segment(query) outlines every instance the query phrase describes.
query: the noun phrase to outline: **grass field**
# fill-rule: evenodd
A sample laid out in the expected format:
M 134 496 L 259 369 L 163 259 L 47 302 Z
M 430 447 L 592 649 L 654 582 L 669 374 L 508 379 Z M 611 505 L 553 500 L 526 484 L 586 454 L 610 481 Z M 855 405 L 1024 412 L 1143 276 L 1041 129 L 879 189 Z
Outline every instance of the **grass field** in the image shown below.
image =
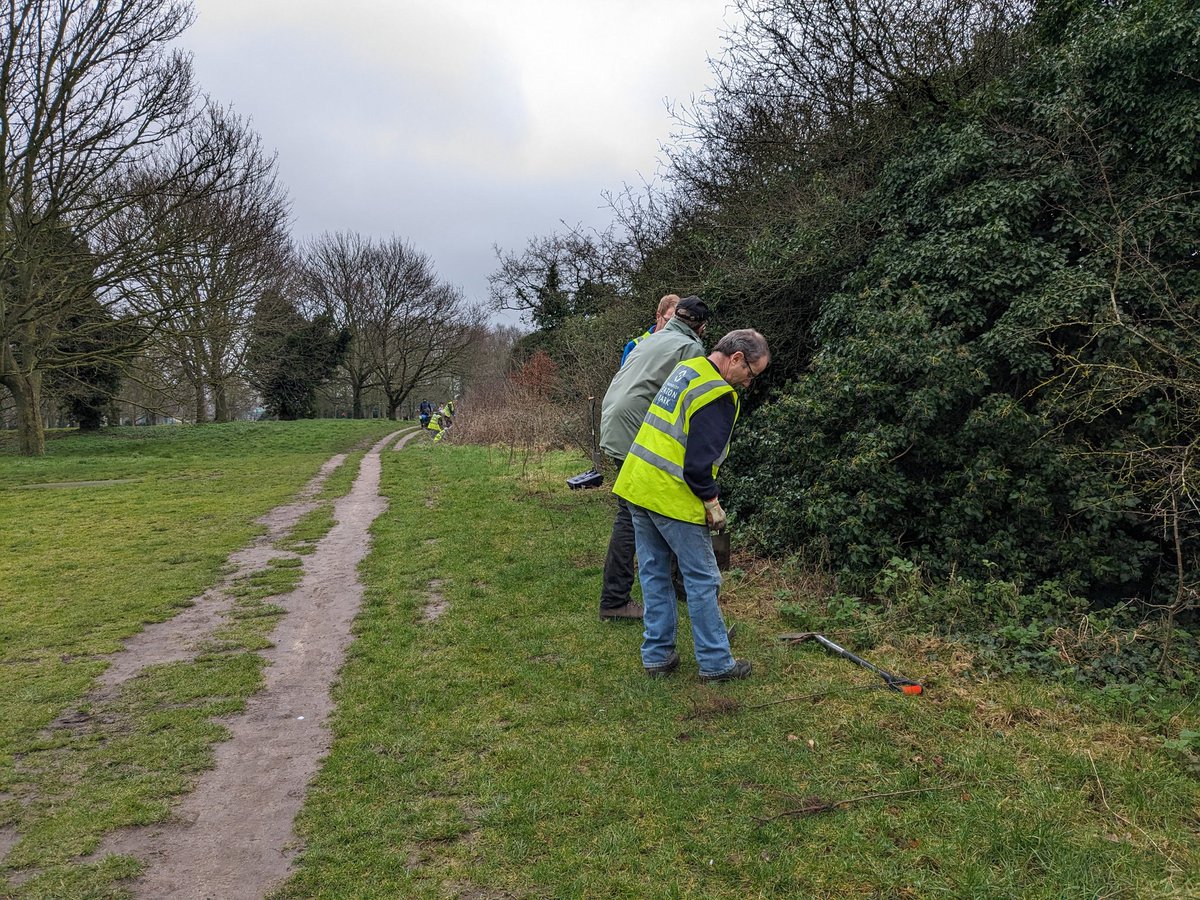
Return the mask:
M 528 464 L 479 448 L 421 444 L 383 455 L 383 488 L 392 506 L 374 525 L 373 551 L 362 567 L 368 594 L 335 695 L 334 744 L 297 824 L 306 849 L 279 897 L 697 897 L 864 896 L 1180 897 L 1200 895 L 1200 782 L 1163 740 L 1198 725 L 1189 697 L 1168 697 L 1152 708 L 1112 707 L 1097 693 L 1020 678 L 990 679 L 974 674 L 968 649 L 928 638 L 894 636 L 871 649 L 871 659 L 927 682 L 919 699 L 876 690 L 868 674 L 811 647 L 782 646 L 777 566 L 741 557 L 723 592 L 723 606 L 740 627 L 734 651 L 755 661 L 754 678 L 720 687 L 699 684 L 685 633 L 677 676 L 651 681 L 641 673 L 637 625 L 598 622 L 595 606 L 612 501 L 607 491 L 567 492 L 564 482 L 580 459 L 554 454 Z M 122 825 L 160 821 L 224 733 L 211 718 L 234 711 L 261 683 L 260 647 L 274 619 L 264 598 L 287 588 L 295 568 L 281 563 L 242 590 L 240 610 L 220 642 L 194 663 L 168 666 L 139 679 L 85 728 L 47 735 L 46 725 L 77 703 L 110 654 L 141 622 L 160 620 L 219 577 L 222 560 L 252 535 L 254 517 L 291 497 L 331 453 L 382 434 L 385 422 L 121 430 L 109 437 L 55 439 L 45 460 L 21 460 L 0 447 L 0 675 L 0 824 L 22 834 L 5 865 L 41 874 L 8 891 L 18 897 L 120 896 L 135 861 L 87 859 L 103 834 Z M 318 509 L 293 539 L 309 542 L 329 525 Z M 823 599 L 789 587 L 820 625 Z M 31 484 L 116 480 L 102 485 L 37 488 Z M 331 495 L 349 487 L 345 466 L 327 488 Z
M 925 639 L 874 649 L 878 661 L 927 679 L 929 693 L 918 699 L 867 688 L 872 677 L 836 658 L 773 640 L 783 626 L 773 611 L 776 584 L 761 572 L 731 579 L 723 599 L 741 626 L 734 650 L 756 662 L 752 680 L 718 687 L 700 685 L 684 638 L 677 677 L 650 681 L 640 671 L 638 626 L 598 622 L 595 608 L 612 498 L 604 491 L 569 493 L 562 482 L 580 461 L 555 457 L 523 479 L 505 458 L 479 449 L 418 446 L 385 459 L 384 486 L 393 507 L 375 526 L 375 548 L 365 567 L 369 596 L 337 694 L 336 743 L 300 820 L 308 851 L 282 896 L 470 897 L 1031 896 L 1035 897 L 1186 896 L 1200 892 L 1199 783 L 1164 753 L 1157 731 L 1102 710 L 1091 695 L 1020 680 L 972 681 L 966 651 Z M 441 617 L 427 623 L 421 613 L 436 594 L 449 604 Z M 1196 720 L 1190 709 L 1173 725 Z
M 234 712 L 261 684 L 261 660 L 256 653 L 274 622 L 274 610 L 261 600 L 293 584 L 298 570 L 283 561 L 234 589 L 239 599 L 229 623 L 195 663 L 160 666 L 138 679 L 103 709 L 83 708 L 69 728 L 46 729 L 55 718 L 75 707 L 122 642 L 146 623 L 165 620 L 218 579 L 227 556 L 259 531 L 253 520 L 293 496 L 329 457 L 395 430 L 395 422 L 246 423 L 242 424 L 116 429 L 94 436 L 52 432 L 45 458 L 16 457 L 10 440 L 0 445 L 0 684 L 0 823 L 22 835 L 5 862 L 8 869 L 29 868 L 41 874 L 22 885 L 19 896 L 86 896 L 137 868 L 129 864 L 78 865 L 78 859 L 94 850 L 102 834 L 124 825 L 159 821 L 168 813 L 171 798 L 190 788 L 195 772 L 211 764 L 211 748 L 226 732 L 211 717 Z M 339 472 L 326 485 L 330 493 L 347 490 L 349 481 Z

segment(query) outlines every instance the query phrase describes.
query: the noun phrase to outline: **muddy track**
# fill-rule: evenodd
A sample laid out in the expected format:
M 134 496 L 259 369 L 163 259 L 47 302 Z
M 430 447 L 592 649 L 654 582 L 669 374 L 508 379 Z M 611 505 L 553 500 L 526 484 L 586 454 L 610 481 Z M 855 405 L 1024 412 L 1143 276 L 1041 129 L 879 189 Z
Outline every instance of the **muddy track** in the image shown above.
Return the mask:
M 258 519 L 255 523 L 265 527 L 265 532 L 245 547 L 231 554 L 226 565 L 227 574 L 220 582 L 192 601 L 191 605 L 168 620 L 147 625 L 143 630 L 126 641 L 123 650 L 113 656 L 109 666 L 99 678 L 100 689 L 88 698 L 90 702 L 114 696 L 119 687 L 147 666 L 194 659 L 198 645 L 223 623 L 223 618 L 234 603 L 233 587 L 239 581 L 266 569 L 271 559 L 298 555 L 276 549 L 275 544 L 287 535 L 302 517 L 317 507 L 316 497 L 331 474 L 346 461 L 347 454 L 338 454 L 325 462 L 317 474 L 290 503 L 277 507 Z
M 335 503 L 335 525 L 304 560 L 302 580 L 293 592 L 270 600 L 286 610 L 270 638 L 274 646 L 262 654 L 268 660 L 264 688 L 248 700 L 243 714 L 223 720 L 232 737 L 215 748 L 215 767 L 202 775 L 193 791 L 181 800 L 168 823 L 110 834 L 92 860 L 110 854 L 133 856 L 147 864 L 145 874 L 128 886 L 138 898 L 258 898 L 285 879 L 298 849 L 292 825 L 309 783 L 331 742 L 325 724 L 332 709 L 330 687 L 342 664 L 363 594 L 356 568 L 369 549 L 369 527 L 386 508 L 386 500 L 379 495 L 380 452 L 398 437 L 399 431 L 376 443 L 363 459 L 351 491 Z M 270 558 L 284 554 L 271 548 L 314 505 L 312 499 L 329 473 L 344 461 L 345 456 L 332 458 L 296 501 L 263 517 L 268 533 L 230 559 L 235 572 L 219 587 L 170 621 L 152 626 L 129 642 L 102 679 L 101 692 L 111 692 L 146 665 L 194 656 L 196 644 L 221 624 L 221 613 L 228 608 L 223 587 L 236 577 L 265 566 Z M 420 430 L 402 435 L 395 450 L 421 434 Z

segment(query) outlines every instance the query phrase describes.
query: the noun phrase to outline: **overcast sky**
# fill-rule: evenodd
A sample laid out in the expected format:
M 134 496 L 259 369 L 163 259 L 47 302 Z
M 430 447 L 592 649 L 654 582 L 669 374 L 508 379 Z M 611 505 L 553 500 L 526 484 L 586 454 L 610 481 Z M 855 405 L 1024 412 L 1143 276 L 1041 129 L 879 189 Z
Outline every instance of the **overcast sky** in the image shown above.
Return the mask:
M 279 173 L 292 199 L 295 237 L 301 241 L 326 231 L 347 230 L 378 237 L 403 236 L 432 257 L 444 279 L 462 287 L 469 299 L 485 301 L 488 275 L 497 267 L 492 245 L 520 250 L 531 237 L 562 229 L 559 221 L 601 228 L 611 220 L 601 194 L 654 177 L 661 146 L 673 129 L 664 100 L 687 100 L 710 85 L 707 56 L 719 54 L 728 0 L 249 0 L 193 0 L 198 20 L 184 36 L 202 90 L 251 119 L 267 146 L 277 152 Z

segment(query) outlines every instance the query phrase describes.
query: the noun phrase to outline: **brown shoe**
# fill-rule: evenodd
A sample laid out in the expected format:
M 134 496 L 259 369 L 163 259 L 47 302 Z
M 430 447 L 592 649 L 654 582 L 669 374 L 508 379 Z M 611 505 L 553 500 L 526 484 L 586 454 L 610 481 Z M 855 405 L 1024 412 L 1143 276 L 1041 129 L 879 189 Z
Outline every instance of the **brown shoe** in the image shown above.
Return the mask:
M 700 678 L 702 682 L 710 683 L 725 682 L 733 680 L 743 679 L 749 677 L 752 671 L 752 665 L 748 660 L 742 659 L 736 659 L 733 667 L 725 672 L 712 675 L 708 675 L 704 673 L 700 673 Z
M 664 662 L 658 664 L 643 666 L 648 677 L 660 677 L 667 676 L 675 672 L 679 666 L 679 657 L 676 651 L 672 651 Z
M 644 610 L 642 605 L 630 601 L 618 607 L 606 608 L 601 607 L 599 615 L 601 621 L 611 620 L 642 619 Z

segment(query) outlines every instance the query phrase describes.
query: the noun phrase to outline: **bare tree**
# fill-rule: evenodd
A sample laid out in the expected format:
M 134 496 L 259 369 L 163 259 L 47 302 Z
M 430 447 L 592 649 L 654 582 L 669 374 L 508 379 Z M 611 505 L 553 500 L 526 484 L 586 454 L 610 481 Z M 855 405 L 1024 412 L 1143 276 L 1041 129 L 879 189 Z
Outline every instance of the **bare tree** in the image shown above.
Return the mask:
M 322 235 L 305 248 L 302 258 L 304 294 L 309 315 L 328 314 L 337 328 L 350 332 L 351 344 L 341 366 L 355 419 L 364 416 L 364 398 L 377 389 L 391 417 L 395 417 L 413 388 L 459 371 L 464 355 L 483 323 L 483 312 L 467 304 L 458 290 L 440 281 L 429 257 L 397 237 L 377 244 L 356 233 L 340 233 Z
M 373 248 L 371 255 L 371 308 L 368 327 L 370 334 L 367 344 L 373 360 L 379 386 L 386 400 L 388 418 L 396 418 L 403 403 L 415 388 L 446 375 L 461 374 L 465 366 L 467 351 L 478 338 L 484 326 L 483 310 L 468 305 L 458 290 L 439 281 L 430 258 L 402 240 L 394 238 Z
M 125 371 L 124 383 L 118 402 L 121 420 L 133 424 L 152 424 L 160 419 L 176 419 L 187 421 L 194 411 L 194 398 L 189 385 L 190 372 L 185 369 L 181 360 L 164 342 L 148 341 L 140 349 Z
M 628 285 L 635 260 L 628 242 L 615 236 L 611 231 L 600 234 L 588 234 L 577 228 L 564 233 L 531 239 L 521 253 L 494 248 L 501 267 L 489 277 L 489 295 L 495 309 L 521 311 L 536 328 L 552 330 L 572 316 L 594 314 L 628 293 Z
M 735 0 L 741 21 L 727 33 L 725 51 L 712 64 L 716 85 L 700 97 L 673 110 L 681 128 L 667 151 L 671 183 L 691 204 L 727 202 L 730 189 L 752 190 L 767 198 L 777 195 L 782 184 L 802 182 L 816 169 L 826 182 L 843 162 L 846 170 L 825 189 L 836 194 L 863 189 L 860 171 L 870 171 L 870 162 L 909 126 L 911 109 L 922 104 L 948 108 L 1013 65 L 1021 53 L 1017 25 L 1029 18 L 1034 4 L 1027 0 Z
M 15 398 L 22 453 L 44 453 L 44 438 L 39 399 L 42 378 L 62 323 L 82 293 L 96 298 L 109 310 L 123 309 L 126 282 L 153 267 L 167 248 L 154 238 L 156 221 L 144 220 L 138 234 L 113 227 L 115 220 L 151 192 L 163 198 L 156 215 L 167 215 L 209 193 L 226 162 L 212 145 L 183 136 L 196 111 L 190 59 L 170 45 L 192 21 L 191 6 L 182 0 L 10 0 L 0 8 L 0 152 L 0 266 L 0 381 Z M 160 151 L 174 140 L 179 150 L 165 163 Z
M 956 101 L 1012 66 L 1020 51 L 1014 37 L 1016 26 L 1030 18 L 1034 4 L 1026 0 L 736 0 L 742 21 L 726 35 L 726 51 L 713 67 L 719 83 L 709 94 L 709 100 L 741 99 L 750 113 L 760 104 L 778 103 L 797 112 L 810 129 L 845 133 L 845 124 L 858 124 L 884 104 L 907 108 L 922 103 L 945 105 Z M 724 138 L 736 138 L 736 132 L 726 132 Z
M 174 249 L 154 267 L 125 284 L 130 301 L 148 316 L 159 316 L 154 338 L 176 359 L 192 391 L 196 422 L 207 421 L 211 401 L 213 419 L 219 422 L 230 420 L 229 391 L 242 382 L 248 331 L 259 299 L 268 292 L 278 291 L 291 265 L 287 199 L 275 176 L 274 160 L 265 154 L 259 138 L 242 118 L 210 105 L 205 117 L 195 127 L 212 136 L 208 139 L 221 145 L 228 162 L 210 195 L 186 207 L 176 207 L 166 217 L 156 214 L 161 198 L 148 196 L 134 213 L 157 222 L 154 237 Z
M 325 234 L 313 240 L 302 252 L 301 261 L 304 304 L 310 317 L 323 314 L 328 315 L 336 327 L 351 333 L 351 344 L 340 365 L 350 393 L 353 418 L 363 418 L 363 401 L 365 393 L 377 383 L 375 356 L 370 346 L 372 249 L 369 241 L 357 233 L 337 232 Z

